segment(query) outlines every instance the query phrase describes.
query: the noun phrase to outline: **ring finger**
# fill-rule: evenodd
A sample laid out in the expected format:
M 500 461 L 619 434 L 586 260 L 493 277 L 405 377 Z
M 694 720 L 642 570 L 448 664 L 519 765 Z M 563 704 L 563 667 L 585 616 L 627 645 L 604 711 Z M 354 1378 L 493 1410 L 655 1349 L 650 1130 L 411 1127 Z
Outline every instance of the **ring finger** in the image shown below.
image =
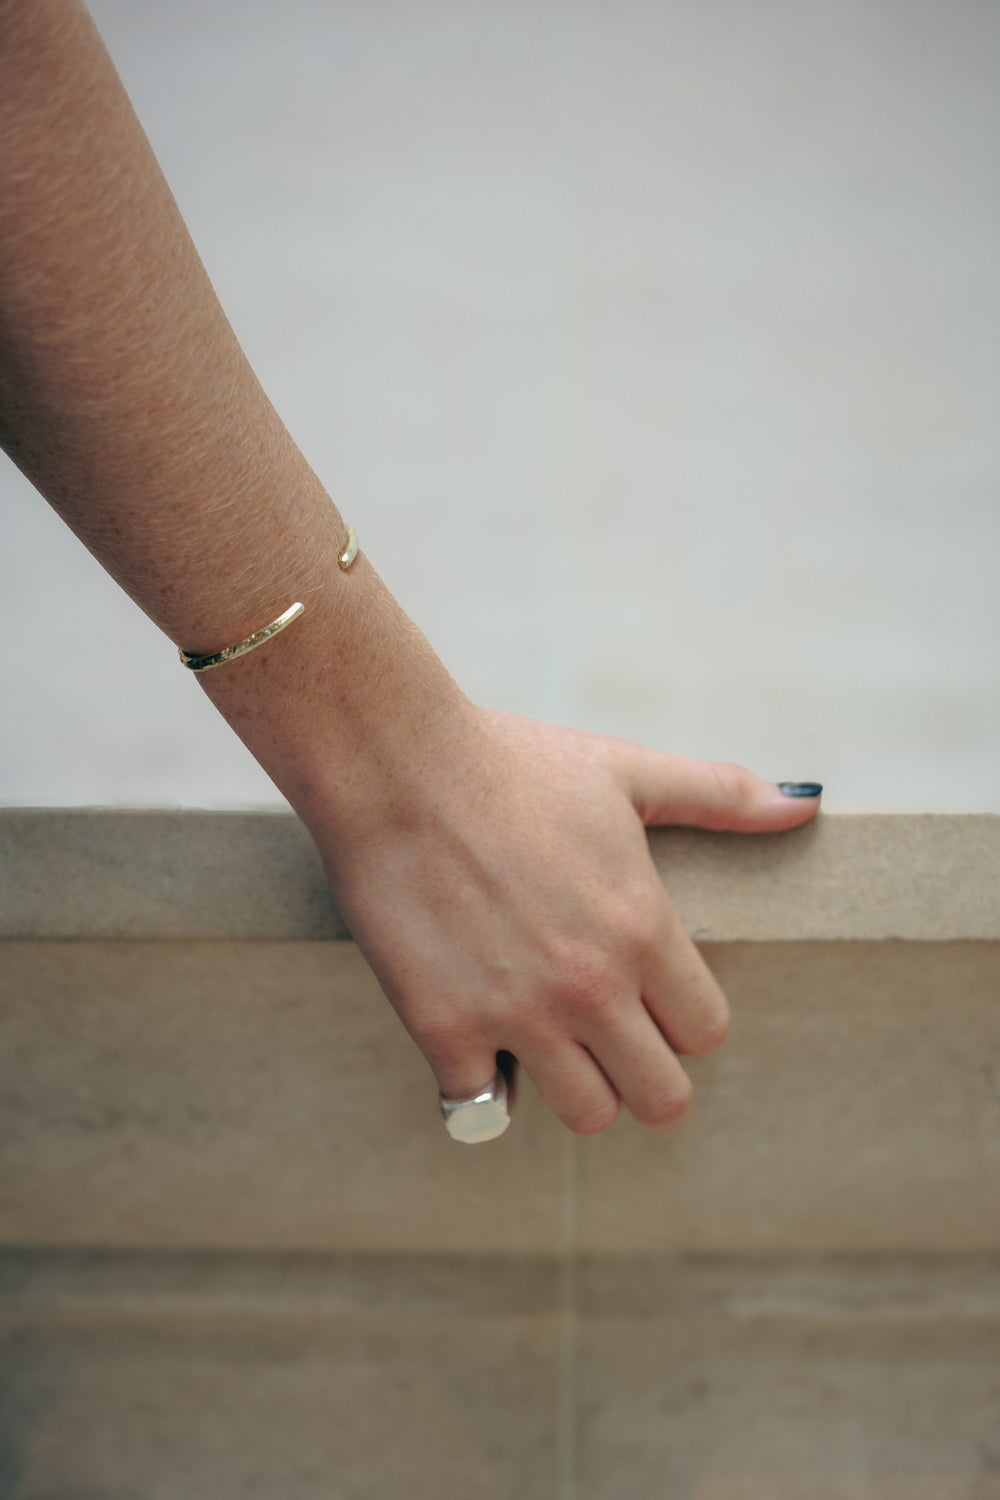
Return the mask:
M 647 1011 L 675 1053 L 683 1055 L 703 1055 L 721 1044 L 728 1030 L 730 1014 L 727 1000 L 698 949 L 688 936 L 671 904 L 664 898 L 661 938 L 652 963 L 647 965 L 643 992 Z
M 603 1072 L 637 1121 L 645 1125 L 662 1128 L 675 1124 L 687 1113 L 692 1097 L 691 1082 L 656 1022 L 642 1004 L 623 1011 L 614 1027 L 603 1027 L 599 1039 L 595 1039 L 595 1056 Z

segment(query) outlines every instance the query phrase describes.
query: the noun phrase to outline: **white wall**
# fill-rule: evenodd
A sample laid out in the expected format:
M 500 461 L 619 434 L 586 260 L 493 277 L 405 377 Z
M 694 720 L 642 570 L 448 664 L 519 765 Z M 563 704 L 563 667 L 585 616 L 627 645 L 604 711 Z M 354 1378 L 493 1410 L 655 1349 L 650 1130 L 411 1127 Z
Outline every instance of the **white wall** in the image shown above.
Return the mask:
M 823 779 L 828 809 L 1000 810 L 1000 6 L 986 0 L 314 0 L 93 1 L 93 7 L 229 313 L 267 389 L 386 579 L 474 699 L 695 754 L 743 761 L 765 776 Z M 176 654 L 9 466 L 1 468 L 0 800 L 15 803 L 247 804 L 277 800 L 274 791 L 177 661 Z

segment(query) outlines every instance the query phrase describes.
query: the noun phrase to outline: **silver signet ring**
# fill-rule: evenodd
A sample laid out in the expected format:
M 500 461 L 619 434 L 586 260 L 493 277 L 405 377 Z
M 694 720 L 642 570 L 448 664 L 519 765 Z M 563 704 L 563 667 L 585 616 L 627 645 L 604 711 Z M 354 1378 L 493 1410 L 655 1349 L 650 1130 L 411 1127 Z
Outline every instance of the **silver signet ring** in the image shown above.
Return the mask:
M 497 1138 L 506 1131 L 510 1123 L 507 1079 L 499 1069 L 492 1082 L 477 1094 L 461 1099 L 450 1099 L 439 1095 L 440 1107 L 447 1131 L 453 1139 L 471 1144 L 483 1143 Z

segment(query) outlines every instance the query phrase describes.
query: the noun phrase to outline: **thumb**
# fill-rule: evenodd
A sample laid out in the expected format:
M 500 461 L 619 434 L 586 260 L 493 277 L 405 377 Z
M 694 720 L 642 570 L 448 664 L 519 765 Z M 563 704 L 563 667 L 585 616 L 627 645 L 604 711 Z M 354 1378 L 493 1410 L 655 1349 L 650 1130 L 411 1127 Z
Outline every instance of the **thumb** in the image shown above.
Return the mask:
M 786 830 L 809 821 L 819 810 L 822 786 L 811 782 L 770 782 L 735 764 L 697 760 L 633 747 L 635 753 L 629 766 L 632 800 L 645 825 L 652 826 L 663 824 L 698 827 L 717 831 L 762 832 Z

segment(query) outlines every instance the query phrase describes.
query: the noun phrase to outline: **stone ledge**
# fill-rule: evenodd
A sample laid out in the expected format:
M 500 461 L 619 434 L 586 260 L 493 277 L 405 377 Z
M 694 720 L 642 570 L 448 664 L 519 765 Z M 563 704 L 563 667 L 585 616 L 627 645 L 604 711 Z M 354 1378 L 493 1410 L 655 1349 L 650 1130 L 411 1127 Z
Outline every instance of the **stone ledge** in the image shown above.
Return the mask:
M 725 1046 L 708 1056 L 683 1060 L 694 1084 L 694 1106 L 683 1130 L 658 1138 L 624 1117 L 610 1130 L 582 1141 L 568 1134 L 526 1083 L 512 1130 L 494 1144 L 473 1150 L 450 1141 L 441 1127 L 432 1078 L 353 944 L 211 942 L 16 942 L 0 948 L 0 1241 L 9 1245 L 191 1250 L 558 1253 L 566 1244 L 568 1204 L 579 1248 L 593 1253 L 996 1252 L 1000 1244 L 1000 1086 L 1000 943 L 708 943 L 703 952 L 731 1000 L 734 1024 Z
M 0 939 L 173 939 L 344 940 L 350 935 L 328 892 L 318 856 L 302 824 L 289 813 L 85 809 L 0 809 Z M 1000 815 L 834 815 L 788 834 L 759 836 L 714 834 L 696 830 L 656 829 L 649 836 L 655 862 L 689 932 L 702 941 L 997 940 L 1000 935 Z
M 558 1317 L 566 1310 L 568 1269 L 563 1256 L 529 1254 L 176 1252 L 60 1249 L 0 1249 L 0 1324 L 25 1319 L 53 1323 L 90 1317 L 124 1322 L 137 1315 L 181 1320 L 208 1314 L 214 1317 L 327 1318 Z M 623 1254 L 597 1256 L 584 1253 L 574 1258 L 571 1294 L 575 1312 L 585 1318 L 851 1319 L 926 1322 L 937 1319 L 1000 1323 L 1000 1257 L 996 1254 Z

